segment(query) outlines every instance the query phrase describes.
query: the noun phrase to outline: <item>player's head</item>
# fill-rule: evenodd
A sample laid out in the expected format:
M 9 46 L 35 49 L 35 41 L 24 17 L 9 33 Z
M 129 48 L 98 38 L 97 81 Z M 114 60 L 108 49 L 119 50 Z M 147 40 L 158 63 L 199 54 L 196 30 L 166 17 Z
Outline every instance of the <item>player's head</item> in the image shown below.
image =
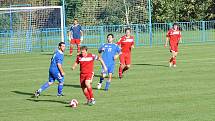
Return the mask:
M 109 34 L 108 33 L 107 38 L 108 43 L 112 43 L 114 39 L 114 35 L 113 34 Z
M 78 24 L 78 19 L 76 17 L 73 21 L 73 22 L 75 25 Z
M 87 46 L 82 46 L 81 49 L 81 53 L 84 57 L 87 53 L 87 49 L 88 50 Z
M 179 27 L 178 23 L 174 23 L 173 26 L 174 31 L 175 30 L 179 29 Z
M 131 34 L 131 28 L 126 28 L 125 30 L 126 36 L 130 36 Z
M 58 45 L 59 51 L 60 49 L 63 53 L 65 50 L 65 42 L 60 42 Z

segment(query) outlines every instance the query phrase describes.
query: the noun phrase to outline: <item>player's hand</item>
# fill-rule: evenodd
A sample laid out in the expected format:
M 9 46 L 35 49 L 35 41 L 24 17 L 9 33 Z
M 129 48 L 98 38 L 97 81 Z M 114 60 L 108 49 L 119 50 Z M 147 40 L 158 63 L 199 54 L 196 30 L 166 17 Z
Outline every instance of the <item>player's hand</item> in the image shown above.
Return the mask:
M 118 60 L 117 59 L 119 56 L 120 55 L 115 55 L 114 58 L 114 60 Z
M 82 43 L 83 40 L 83 36 L 81 36 L 80 40 Z
M 104 71 L 107 72 L 107 68 L 108 67 L 104 66 Z
M 76 68 L 74 66 L 70 69 L 74 70 Z
M 167 47 L 167 43 L 163 46 L 166 48 Z
M 63 76 L 65 76 L 65 73 L 63 72 L 60 74 Z

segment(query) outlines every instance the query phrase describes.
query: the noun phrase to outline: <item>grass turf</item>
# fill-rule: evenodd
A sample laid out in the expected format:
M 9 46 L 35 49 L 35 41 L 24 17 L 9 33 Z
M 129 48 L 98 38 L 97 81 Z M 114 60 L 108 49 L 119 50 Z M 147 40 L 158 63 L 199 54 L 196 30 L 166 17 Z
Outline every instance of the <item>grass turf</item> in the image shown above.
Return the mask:
M 67 120 L 74 121 L 145 121 L 215 121 L 215 103 L 215 73 L 215 58 L 214 53 L 215 43 L 210 44 L 184 45 L 180 45 L 180 50 L 177 60 L 177 68 L 168 68 L 168 60 L 170 56 L 167 49 L 158 46 L 150 48 L 148 47 L 141 47 L 133 49 L 132 67 L 125 75 L 121 81 L 117 77 L 118 63 L 117 65 L 113 80 L 109 91 L 105 92 L 102 90 L 95 90 L 96 86 L 99 79 L 100 67 L 98 62 L 95 63 L 95 76 L 93 84 L 95 99 L 96 97 L 96 105 L 92 106 L 84 105 L 85 99 L 79 85 L 79 67 L 74 72 L 70 69 L 75 57 L 65 56 L 64 67 L 66 73 L 64 91 L 65 96 L 61 98 L 56 98 L 57 90 L 57 84 L 52 85 L 48 90 L 44 91 L 38 99 L 31 98 L 32 93 L 48 80 L 48 74 L 49 62 L 51 57 L 51 53 L 34 53 L 30 54 L 0 55 L 0 87 L 0 121 L 34 121 L 38 120 L 53 121 L 63 121 Z M 75 97 L 79 102 L 78 108 L 73 109 L 69 107 L 68 102 Z M 91 49 L 90 52 L 97 52 Z

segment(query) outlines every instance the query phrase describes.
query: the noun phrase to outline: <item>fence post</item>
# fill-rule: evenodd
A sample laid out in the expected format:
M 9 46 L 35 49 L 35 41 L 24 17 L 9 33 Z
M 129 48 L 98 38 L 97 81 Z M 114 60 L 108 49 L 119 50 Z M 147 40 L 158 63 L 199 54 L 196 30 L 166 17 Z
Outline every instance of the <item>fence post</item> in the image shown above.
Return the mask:
M 205 21 L 200 22 L 202 23 L 202 42 L 203 42 L 207 41 L 205 39 Z
M 105 38 L 104 40 L 105 36 L 104 29 L 104 25 L 103 25 L 99 28 L 101 29 L 100 32 L 100 45 L 99 46 L 103 43 L 105 42 Z
M 136 24 L 135 29 L 135 31 L 136 35 L 134 36 L 136 36 L 135 39 L 136 43 L 135 41 L 136 44 L 134 45 L 139 46 L 139 31 L 138 24 Z

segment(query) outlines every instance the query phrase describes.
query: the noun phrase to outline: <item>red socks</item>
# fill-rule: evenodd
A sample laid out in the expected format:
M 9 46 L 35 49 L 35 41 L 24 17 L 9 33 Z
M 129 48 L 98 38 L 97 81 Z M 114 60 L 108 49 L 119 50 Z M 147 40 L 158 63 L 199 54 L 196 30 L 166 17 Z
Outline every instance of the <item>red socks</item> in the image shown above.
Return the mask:
M 122 77 L 122 71 L 123 71 L 121 66 L 119 66 L 119 77 Z
M 90 99 L 94 98 L 93 93 L 92 87 L 88 88 L 87 89 L 89 93 Z
M 174 57 L 172 62 L 174 66 L 175 64 L 176 66 L 176 57 Z
M 88 100 L 92 99 L 90 97 L 90 96 L 89 92 L 87 88 L 86 87 L 83 91 L 85 96 L 87 99 Z
M 72 54 L 73 50 L 72 46 L 71 48 L 70 46 L 70 56 Z

